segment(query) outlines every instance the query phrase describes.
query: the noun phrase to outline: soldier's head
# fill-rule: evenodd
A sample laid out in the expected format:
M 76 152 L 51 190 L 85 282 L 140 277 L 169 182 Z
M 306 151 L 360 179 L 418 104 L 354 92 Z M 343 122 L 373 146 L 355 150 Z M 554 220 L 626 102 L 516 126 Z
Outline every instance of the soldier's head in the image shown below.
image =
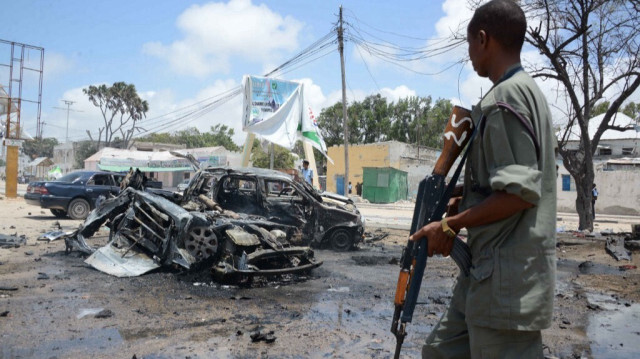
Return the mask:
M 526 30 L 526 18 L 524 12 L 514 0 L 492 0 L 477 8 L 467 27 L 467 39 L 469 47 L 469 55 L 475 71 L 481 76 L 488 77 L 488 65 L 499 51 L 506 54 L 519 55 L 524 42 Z

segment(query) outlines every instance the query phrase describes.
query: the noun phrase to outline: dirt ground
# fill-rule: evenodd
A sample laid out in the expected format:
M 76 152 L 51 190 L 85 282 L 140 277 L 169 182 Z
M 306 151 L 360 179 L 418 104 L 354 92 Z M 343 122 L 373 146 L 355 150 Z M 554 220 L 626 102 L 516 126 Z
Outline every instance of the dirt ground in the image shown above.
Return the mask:
M 53 230 L 57 219 L 47 211 L 25 204 L 22 199 L 2 199 L 0 203 L 0 233 L 25 235 L 26 245 L 0 250 L 0 358 L 213 358 L 390 358 L 396 342 L 390 331 L 394 292 L 399 268 L 393 261 L 399 259 L 407 233 L 401 230 L 388 230 L 390 235 L 383 240 L 361 245 L 359 250 L 346 253 L 318 250 L 315 255 L 325 262 L 306 277 L 290 277 L 257 281 L 247 288 L 214 283 L 206 270 L 190 273 L 168 270 L 158 271 L 136 278 L 115 278 L 86 266 L 80 253 L 65 254 L 63 241 L 47 242 L 35 240 L 45 231 Z M 618 262 L 604 251 L 605 236 L 586 237 L 569 232 L 558 235 L 558 280 L 553 327 L 543 332 L 545 354 L 551 358 L 640 358 L 640 274 L 639 269 L 619 270 L 622 264 L 640 265 L 637 251 L 630 262 Z M 458 270 L 449 258 L 434 258 L 429 261 L 418 305 L 403 348 L 403 357 L 419 357 L 420 346 L 450 301 L 450 290 Z M 275 342 L 252 342 L 250 335 L 257 331 L 275 336 Z M 63 229 L 75 229 L 80 221 L 58 220 Z M 106 242 L 106 229 L 89 241 L 95 245 Z M 576 227 L 565 218 L 559 220 L 558 227 Z M 607 229 L 617 224 L 616 220 L 598 224 Z

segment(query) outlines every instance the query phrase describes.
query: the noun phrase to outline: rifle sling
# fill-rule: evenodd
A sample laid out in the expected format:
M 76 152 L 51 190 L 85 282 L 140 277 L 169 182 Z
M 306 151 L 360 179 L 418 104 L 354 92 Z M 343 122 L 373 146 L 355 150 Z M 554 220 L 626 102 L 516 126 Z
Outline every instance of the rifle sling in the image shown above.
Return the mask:
M 449 182 L 445 191 L 434 212 L 434 217 L 430 221 L 440 220 L 442 216 L 446 211 L 446 207 L 456 185 L 471 148 L 471 146 L 476 136 L 483 124 L 486 116 L 482 116 L 471 135 L 464 153 L 454 173 Z M 456 236 L 450 256 L 458 266 L 465 276 L 469 276 L 471 265 L 471 254 L 469 246 L 457 236 Z

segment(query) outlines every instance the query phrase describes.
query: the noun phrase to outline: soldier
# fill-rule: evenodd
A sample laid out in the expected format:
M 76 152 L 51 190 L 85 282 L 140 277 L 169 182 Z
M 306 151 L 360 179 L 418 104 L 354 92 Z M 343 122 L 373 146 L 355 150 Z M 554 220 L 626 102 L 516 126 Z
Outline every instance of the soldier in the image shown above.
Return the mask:
M 465 173 L 462 197 L 451 198 L 449 215 L 445 219 L 431 223 L 416 232 L 412 239 L 428 237 L 428 254 L 450 254 L 454 238 L 461 228 L 467 228 L 473 266 L 469 276 L 459 275 L 450 305 L 428 338 L 422 352 L 423 358 L 543 358 L 541 330 L 551 326 L 556 270 L 555 247 L 556 205 L 555 143 L 550 112 L 545 97 L 534 81 L 520 66 L 520 54 L 526 32 L 526 18 L 521 8 L 512 0 L 493 0 L 478 8 L 469 23 L 467 31 L 469 54 L 474 69 L 480 77 L 489 77 L 494 85 L 473 109 L 472 118 L 480 131 L 472 144 Z

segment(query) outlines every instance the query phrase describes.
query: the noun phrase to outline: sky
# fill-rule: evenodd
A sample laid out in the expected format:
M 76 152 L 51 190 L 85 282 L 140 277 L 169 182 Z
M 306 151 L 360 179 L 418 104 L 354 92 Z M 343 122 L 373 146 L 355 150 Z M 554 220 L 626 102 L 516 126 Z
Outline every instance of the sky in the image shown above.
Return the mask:
M 165 125 L 184 107 L 205 102 L 241 85 L 244 75 L 264 75 L 328 34 L 336 25 L 341 4 L 349 33 L 377 42 L 387 41 L 407 48 L 438 44 L 472 16 L 465 0 L 388 2 L 367 0 L 341 1 L 280 0 L 276 1 L 241 0 L 217 1 L 120 0 L 100 1 L 73 0 L 59 1 L 23 1 L 4 2 L 3 13 L 8 14 L 0 31 L 0 39 L 23 43 L 44 48 L 44 63 L 41 119 L 44 123 L 43 136 L 65 141 L 67 128 L 67 113 L 64 100 L 73 101 L 69 113 L 68 137 L 70 141 L 88 139 L 87 131 L 97 138 L 97 129 L 104 124 L 99 109 L 89 102 L 81 90 L 91 85 L 110 84 L 121 81 L 135 85 L 139 95 L 149 103 L 150 111 L 140 125 L 150 130 L 157 128 L 165 132 L 191 127 L 204 131 L 217 124 L 225 124 L 235 130 L 234 141 L 241 146 L 246 136 L 241 126 L 242 98 L 237 96 L 199 118 L 190 118 Z M 406 63 L 401 67 L 374 56 L 348 38 L 345 47 L 347 101 L 361 100 L 371 94 L 380 93 L 391 102 L 409 96 L 430 96 L 434 99 L 444 98 L 470 108 L 491 85 L 490 80 L 479 78 L 468 64 L 454 64 L 466 56 L 466 44 L 450 52 L 417 62 Z M 340 59 L 336 44 L 316 54 L 315 61 L 294 66 L 278 74 L 278 78 L 303 82 L 310 102 L 317 113 L 341 99 Z M 36 135 L 35 105 L 23 104 L 22 126 L 29 134 Z M 26 70 L 23 82 L 23 98 L 37 99 L 37 75 Z M 38 67 L 38 53 L 30 51 L 26 57 L 28 67 Z M 0 44 L 0 63 L 7 64 L 10 57 L 7 45 Z M 522 57 L 534 62 L 541 60 L 536 52 L 526 49 Z M 8 74 L 0 69 L 0 83 L 7 83 Z

